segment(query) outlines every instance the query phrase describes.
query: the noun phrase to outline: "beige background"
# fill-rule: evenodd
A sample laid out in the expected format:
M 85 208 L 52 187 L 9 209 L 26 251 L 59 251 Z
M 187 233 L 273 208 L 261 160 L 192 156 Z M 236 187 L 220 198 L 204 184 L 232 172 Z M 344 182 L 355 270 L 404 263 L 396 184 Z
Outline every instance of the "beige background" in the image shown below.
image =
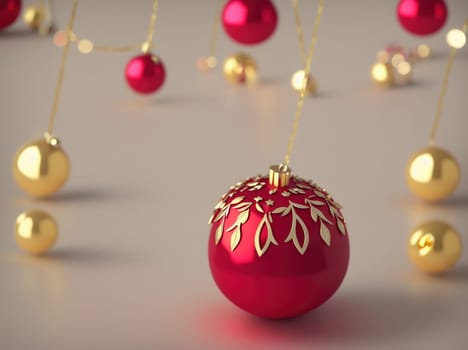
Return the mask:
M 455 270 L 443 278 L 428 278 L 417 272 L 407 259 L 405 245 L 409 229 L 429 219 L 443 219 L 458 228 L 466 245 L 468 237 L 468 100 L 466 96 L 468 76 L 468 48 L 461 51 L 456 59 L 438 139 L 440 144 L 456 155 L 465 174 L 456 196 L 439 206 L 425 205 L 409 194 L 402 175 L 408 155 L 426 145 L 448 51 L 443 38 L 447 28 L 461 25 L 468 13 L 468 1 L 450 0 L 450 18 L 444 30 L 426 40 L 434 48 L 435 58 L 415 66 L 414 85 L 385 92 L 373 86 L 368 73 L 376 52 L 392 40 L 410 47 L 422 41 L 402 31 L 395 18 L 396 1 L 327 1 L 312 71 L 320 84 L 320 96 L 307 100 L 291 165 L 295 174 L 321 182 L 344 207 L 351 238 L 351 262 L 346 280 L 333 299 L 316 311 L 300 319 L 286 322 L 272 322 L 255 319 L 232 306 L 218 291 L 211 278 L 207 262 L 208 218 L 217 199 L 236 181 L 268 170 L 269 165 L 282 161 L 298 96 L 289 88 L 289 77 L 300 65 L 289 0 L 275 1 L 280 11 L 280 25 L 274 37 L 264 45 L 245 49 L 257 59 L 263 83 L 251 88 L 228 86 L 219 70 L 206 75 L 195 70 L 194 63 L 199 56 L 206 54 L 215 1 L 185 1 L 162 1 L 156 28 L 157 53 L 166 64 L 169 79 L 161 92 L 145 99 L 130 92 L 123 79 L 123 67 L 132 54 L 94 54 L 83 57 L 72 48 L 55 130 L 72 159 L 72 177 L 62 192 L 53 199 L 42 201 L 31 200 L 14 186 L 10 173 L 12 155 L 20 145 L 43 134 L 49 113 L 61 53 L 48 39 L 26 33 L 22 22 L 0 37 L 0 110 L 0 349 L 226 349 L 276 348 L 299 349 L 395 349 L 466 349 L 468 321 L 468 261 L 466 252 Z M 86 1 L 79 3 L 76 32 L 104 44 L 132 44 L 144 40 L 152 1 Z M 14 218 L 22 211 L 39 207 L 52 213 L 61 226 L 58 244 L 48 257 L 35 259 L 20 251 L 13 239 Z M 308 39 L 317 1 L 301 1 Z M 57 1 L 56 12 L 60 28 L 65 27 L 71 1 Z M 220 57 L 244 49 L 231 42 L 221 33 Z

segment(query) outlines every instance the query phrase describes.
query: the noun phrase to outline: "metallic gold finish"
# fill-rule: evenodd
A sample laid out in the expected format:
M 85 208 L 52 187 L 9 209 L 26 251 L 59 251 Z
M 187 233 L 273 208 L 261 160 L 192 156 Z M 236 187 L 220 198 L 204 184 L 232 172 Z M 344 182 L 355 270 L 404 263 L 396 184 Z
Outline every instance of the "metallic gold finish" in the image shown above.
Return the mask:
M 55 244 L 58 233 L 57 225 L 54 219 L 48 214 L 42 211 L 35 210 L 23 213 L 18 216 L 16 220 L 15 231 L 15 239 L 19 246 L 30 253 L 35 254 L 43 254 Z
M 449 46 L 456 49 L 460 49 L 464 47 L 466 43 L 466 37 L 465 32 L 459 29 L 452 29 L 447 33 L 446 37 L 446 41 Z
M 225 61 L 223 67 L 223 71 L 226 78 L 230 83 L 237 84 L 251 84 L 256 82 L 258 77 L 257 74 L 257 65 L 252 57 L 244 53 L 238 53 L 228 57 Z
M 286 166 L 282 164 L 280 165 L 273 165 L 270 167 L 269 174 L 269 184 L 276 187 L 286 187 L 289 183 L 289 181 L 291 173 L 291 169 Z
M 46 17 L 47 16 L 45 7 L 41 5 L 28 5 L 24 11 L 23 16 L 23 20 L 30 28 L 34 30 L 38 30 L 40 28 L 44 21 Z
M 456 159 L 447 151 L 438 147 L 430 146 L 419 151 L 412 156 L 408 162 L 406 170 L 406 178 L 408 186 L 413 193 L 425 200 L 432 201 L 437 201 L 445 198 L 455 191 L 460 181 L 460 168 Z
M 21 147 L 16 154 L 13 163 L 13 177 L 20 188 L 29 194 L 36 197 L 46 197 L 52 195 L 62 188 L 68 178 L 70 170 L 70 166 L 68 157 L 61 147 L 56 138 L 50 138 L 49 140 L 43 139 L 31 142 Z
M 417 57 L 420 59 L 424 59 L 430 57 L 431 53 L 431 51 L 430 47 L 426 44 L 421 44 L 417 46 L 416 51 Z
M 412 262 L 421 270 L 428 273 L 441 273 L 446 271 L 452 267 L 460 258 L 462 250 L 462 243 L 459 235 L 455 229 L 446 223 L 441 221 L 429 221 L 415 228 L 410 234 L 408 242 L 408 254 Z
M 291 85 L 294 90 L 300 93 L 303 86 L 305 78 L 305 74 L 304 70 L 297 70 L 292 76 L 291 81 Z M 317 84 L 314 78 L 310 75 L 309 76 L 309 77 L 305 83 L 306 87 L 305 86 L 305 91 L 306 95 L 312 95 L 316 93 L 317 89 Z
M 393 79 L 392 68 L 391 64 L 387 63 L 378 62 L 373 65 L 371 69 L 371 75 L 373 80 L 378 84 L 384 86 L 391 86 L 393 82 Z
M 381 86 L 387 87 L 399 85 L 404 85 L 408 83 L 411 79 L 412 75 L 412 70 L 411 63 L 404 58 L 402 54 L 396 54 L 390 57 L 388 62 L 378 62 L 373 65 L 371 69 L 371 76 L 375 83 Z

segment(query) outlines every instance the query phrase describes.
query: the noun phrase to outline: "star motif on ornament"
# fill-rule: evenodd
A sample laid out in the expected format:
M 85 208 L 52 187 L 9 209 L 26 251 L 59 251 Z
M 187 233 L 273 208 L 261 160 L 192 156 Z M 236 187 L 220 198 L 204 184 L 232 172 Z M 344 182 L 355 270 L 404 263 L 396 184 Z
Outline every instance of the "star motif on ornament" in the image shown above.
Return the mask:
M 280 194 L 284 197 L 289 197 L 290 195 L 291 194 L 287 191 L 284 191 Z
M 258 203 L 260 201 L 263 199 L 261 196 L 258 196 L 254 198 L 254 201 Z
M 274 205 L 274 201 L 270 199 L 265 202 L 268 206 L 273 206 Z

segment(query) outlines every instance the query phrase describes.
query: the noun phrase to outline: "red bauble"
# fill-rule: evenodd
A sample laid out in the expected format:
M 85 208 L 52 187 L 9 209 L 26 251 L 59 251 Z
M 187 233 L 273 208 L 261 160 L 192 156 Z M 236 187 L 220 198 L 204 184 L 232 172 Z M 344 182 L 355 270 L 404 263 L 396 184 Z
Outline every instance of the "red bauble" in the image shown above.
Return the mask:
M 209 221 L 212 225 L 209 240 L 209 263 L 214 280 L 225 296 L 235 304 L 246 311 L 258 316 L 268 318 L 289 318 L 303 314 L 319 306 L 332 296 L 343 281 L 347 270 L 349 258 L 349 242 L 345 222 L 340 210 L 340 205 L 333 200 L 324 189 L 311 182 L 293 176 L 286 187 L 273 187 L 266 176 L 257 176 L 236 184 L 222 198 L 215 208 L 213 215 Z
M 11 24 L 16 20 L 20 13 L 21 7 L 21 0 L 0 0 L 0 30 L 1 30 L 7 27 Z
M 125 73 L 126 79 L 130 87 L 135 91 L 142 94 L 148 94 L 157 91 L 164 83 L 166 75 L 164 66 L 160 58 L 150 53 L 139 55 L 131 59 L 126 66 Z
M 233 40 L 242 44 L 251 45 L 261 43 L 270 37 L 276 29 L 278 19 L 277 12 L 273 3 L 269 0 L 230 0 L 224 7 L 222 14 L 222 21 L 225 31 Z
M 446 22 L 448 11 L 444 0 L 400 0 L 400 1 L 397 7 L 397 16 L 402 26 L 410 33 L 423 36 L 432 34 L 438 31 Z

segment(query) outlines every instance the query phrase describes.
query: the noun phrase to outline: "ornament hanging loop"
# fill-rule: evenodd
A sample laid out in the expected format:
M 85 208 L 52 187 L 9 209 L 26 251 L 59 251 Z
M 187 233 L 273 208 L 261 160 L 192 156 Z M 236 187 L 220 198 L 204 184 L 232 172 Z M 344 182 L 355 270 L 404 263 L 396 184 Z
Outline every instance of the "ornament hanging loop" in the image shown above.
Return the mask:
M 291 174 L 291 170 L 288 166 L 284 164 L 279 164 L 281 165 L 273 165 L 270 167 L 269 174 L 269 183 L 270 185 L 278 188 L 281 187 L 286 187 L 289 183 L 290 176 Z

